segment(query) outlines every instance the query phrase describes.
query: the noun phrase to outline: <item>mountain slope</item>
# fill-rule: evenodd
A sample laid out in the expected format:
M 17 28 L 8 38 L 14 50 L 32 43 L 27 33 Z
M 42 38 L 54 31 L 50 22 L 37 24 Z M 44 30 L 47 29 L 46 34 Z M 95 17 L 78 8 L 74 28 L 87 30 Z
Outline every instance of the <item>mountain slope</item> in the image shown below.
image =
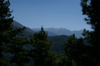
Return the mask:
M 49 41 L 52 41 L 53 42 L 53 46 L 51 50 L 54 51 L 56 51 L 58 53 L 64 53 L 63 46 L 63 44 L 67 42 L 68 38 L 69 37 L 65 35 L 61 35 L 59 36 L 49 36 Z
M 23 33 L 25 36 L 25 37 L 29 37 L 30 34 L 34 34 L 34 31 L 27 27 L 26 28 Z M 12 24 L 14 28 L 22 28 L 25 27 L 21 24 L 14 20 Z

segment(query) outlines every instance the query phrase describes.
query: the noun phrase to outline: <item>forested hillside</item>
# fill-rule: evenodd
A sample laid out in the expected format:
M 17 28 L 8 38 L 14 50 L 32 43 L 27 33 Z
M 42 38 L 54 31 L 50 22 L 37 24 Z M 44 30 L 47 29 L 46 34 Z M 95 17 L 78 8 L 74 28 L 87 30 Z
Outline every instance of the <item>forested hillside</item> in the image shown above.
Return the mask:
M 10 0 L 0 0 L 0 66 L 100 66 L 100 10 L 97 8 L 100 8 L 100 0 L 81 0 L 82 11 L 83 15 L 86 15 L 85 21 L 92 27 L 90 28 L 94 31 L 91 31 L 84 29 L 82 35 L 85 37 L 77 38 L 75 34 L 73 34 L 70 36 L 63 35 L 57 36 L 48 36 L 47 31 L 44 30 L 43 26 L 42 26 L 40 31 L 36 32 L 32 31 L 28 28 L 26 26 L 26 28 L 20 24 L 19 24 L 13 20 L 12 12 L 9 7 L 10 5 Z M 60 31 L 59 33 L 61 33 Z M 54 32 L 53 34 L 55 34 Z
M 51 50 L 54 51 L 56 51 L 58 53 L 64 53 L 63 44 L 66 43 L 67 43 L 68 38 L 69 37 L 65 35 L 62 35 L 58 36 L 49 36 L 49 41 L 52 41 L 53 45 L 51 46 L 53 46 Z
M 29 28 L 24 26 L 16 21 L 14 19 L 12 24 L 14 29 L 17 28 L 21 28 L 25 27 L 25 30 L 23 31 L 24 37 L 30 38 L 29 37 L 30 34 L 34 34 L 35 32 Z

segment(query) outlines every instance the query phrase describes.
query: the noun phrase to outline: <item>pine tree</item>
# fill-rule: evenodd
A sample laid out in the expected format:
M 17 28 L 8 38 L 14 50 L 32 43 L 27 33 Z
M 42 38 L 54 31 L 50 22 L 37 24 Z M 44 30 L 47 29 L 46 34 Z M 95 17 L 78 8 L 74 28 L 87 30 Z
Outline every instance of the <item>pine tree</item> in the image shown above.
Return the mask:
M 89 31 L 83 30 L 85 31 L 84 34 L 85 37 L 91 45 L 89 46 L 87 51 L 87 55 L 89 59 L 90 65 L 99 66 L 100 66 L 100 38 L 99 40 L 100 36 L 100 9 L 99 11 L 100 5 L 100 0 L 82 0 L 81 3 L 83 15 L 87 15 L 87 18 L 85 18 L 86 22 L 90 25 L 91 25 L 91 26 L 93 30 L 94 31 Z
M 0 0 L 0 65 L 3 66 L 7 66 L 12 63 L 15 63 L 19 65 L 19 64 L 22 65 L 20 64 L 24 65 L 25 62 L 22 61 L 25 61 L 26 56 L 23 55 L 27 55 L 23 52 L 27 52 L 24 47 L 23 44 L 24 46 L 27 42 L 26 38 L 22 38 L 21 35 L 22 37 L 22 33 L 25 28 L 18 28 L 14 29 L 12 24 L 13 20 L 13 17 L 11 16 L 12 10 L 11 12 L 9 8 L 10 4 L 9 0 Z
M 8 42 L 9 38 L 8 37 L 7 32 L 9 32 L 9 29 L 13 29 L 11 28 L 11 24 L 13 20 L 13 18 L 9 16 L 11 16 L 10 12 L 11 13 L 10 9 L 8 8 L 10 4 L 9 1 L 4 2 L 6 1 L 2 0 L 0 0 L 0 62 L 1 66 L 4 64 L 7 64 L 7 66 L 9 62 L 6 60 L 4 58 L 2 54 L 2 51 L 5 51 L 11 49 L 9 47 L 5 46 L 4 42 Z M 7 38 L 6 39 L 6 37 L 7 37 Z
M 42 26 L 41 30 L 42 31 L 40 31 L 36 33 L 35 33 L 33 37 L 31 35 L 30 43 L 33 47 L 33 48 L 30 52 L 30 57 L 32 57 L 34 61 L 34 65 L 41 66 L 57 66 L 58 64 L 58 55 L 54 52 L 50 52 L 50 51 L 52 47 L 52 42 L 48 42 L 48 36 L 46 32 L 44 30 Z
M 73 62 L 80 66 L 81 64 L 82 66 L 82 61 L 86 61 L 82 58 L 86 58 L 82 55 L 86 53 L 84 51 L 86 50 L 84 50 L 85 46 L 82 38 L 78 39 L 76 38 L 74 34 L 73 35 L 68 37 L 70 38 L 66 41 L 68 42 L 63 45 L 65 52 L 66 56 L 71 60 L 69 60 L 71 64 L 72 62 L 71 66 L 75 66 L 73 64 Z

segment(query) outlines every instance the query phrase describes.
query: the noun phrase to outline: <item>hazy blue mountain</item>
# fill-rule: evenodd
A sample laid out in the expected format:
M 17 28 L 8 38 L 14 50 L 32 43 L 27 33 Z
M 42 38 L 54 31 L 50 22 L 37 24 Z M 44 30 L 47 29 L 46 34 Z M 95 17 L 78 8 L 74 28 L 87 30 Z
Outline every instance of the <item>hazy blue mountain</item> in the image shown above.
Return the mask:
M 29 37 L 30 34 L 34 34 L 34 31 L 27 27 L 26 28 L 24 31 L 24 33 L 25 37 Z M 12 24 L 14 28 L 23 28 L 24 26 L 18 22 L 14 20 Z
M 57 35 L 55 36 L 59 35 L 57 36 L 61 35 L 65 35 L 69 36 L 73 34 L 75 34 L 76 37 L 79 38 L 84 36 L 82 36 L 83 30 L 79 30 L 78 32 L 78 30 L 74 31 L 71 31 L 65 28 L 44 28 L 45 31 L 47 31 L 49 36 L 53 36 Z M 32 30 L 36 32 L 41 30 L 39 29 L 41 28 L 31 28 Z
M 44 29 L 48 34 L 48 36 L 57 36 L 57 34 L 52 32 L 52 31 L 45 30 L 45 27 Z M 35 32 L 37 32 L 41 30 L 41 28 L 30 28 Z

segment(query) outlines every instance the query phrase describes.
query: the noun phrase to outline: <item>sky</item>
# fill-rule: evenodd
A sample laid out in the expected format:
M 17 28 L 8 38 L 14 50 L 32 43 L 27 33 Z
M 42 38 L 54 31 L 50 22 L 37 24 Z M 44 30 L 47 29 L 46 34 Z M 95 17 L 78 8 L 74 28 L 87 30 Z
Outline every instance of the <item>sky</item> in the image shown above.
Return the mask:
M 80 5 L 81 0 L 10 0 L 11 5 L 10 6 L 10 10 L 13 10 L 12 16 L 14 16 L 14 20 L 18 22 L 27 27 L 34 28 L 41 28 L 42 25 L 45 28 L 65 28 L 73 31 L 74 30 L 83 30 L 84 28 L 89 30 L 91 29 L 90 25 L 87 25 L 85 20 L 84 22 L 84 18 L 87 16 L 83 15 L 82 14 L 82 9 Z

